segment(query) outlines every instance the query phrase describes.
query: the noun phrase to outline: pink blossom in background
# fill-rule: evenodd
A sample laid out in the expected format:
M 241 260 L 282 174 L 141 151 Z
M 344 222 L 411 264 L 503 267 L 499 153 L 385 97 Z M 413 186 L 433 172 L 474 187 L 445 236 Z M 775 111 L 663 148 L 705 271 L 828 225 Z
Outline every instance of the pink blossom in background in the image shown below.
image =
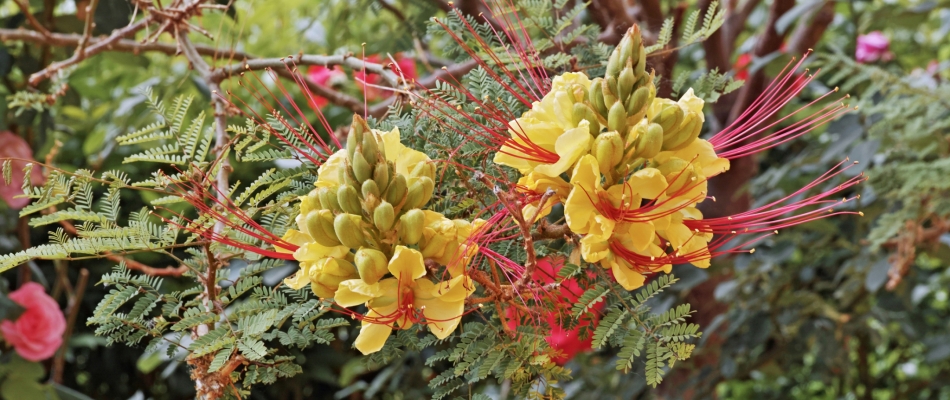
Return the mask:
M 5 320 L 0 323 L 0 331 L 3 335 L 5 341 L 12 345 L 17 353 L 26 360 L 37 362 L 49 358 L 56 352 L 63 342 L 62 336 L 66 327 L 66 322 L 63 314 L 55 300 L 45 293 L 44 289 L 39 283 L 29 282 L 9 294 L 9 298 L 26 309 L 15 321 Z
M 390 66 L 394 73 L 403 77 L 407 81 L 411 82 L 417 78 L 417 74 L 415 62 L 411 57 L 403 57 L 401 53 L 397 53 L 393 58 L 397 61 L 394 65 L 389 58 L 383 58 L 378 55 L 373 55 L 366 57 L 366 61 L 374 63 L 383 63 Z M 365 95 L 368 100 L 372 101 L 391 96 L 393 92 L 372 86 L 382 84 L 380 75 L 374 74 L 365 74 L 359 70 L 354 72 L 354 77 L 357 81 L 366 83 Z
M 0 177 L 0 196 L 12 209 L 20 209 L 27 205 L 31 200 L 27 198 L 13 198 L 23 193 L 21 188 L 24 178 L 23 168 L 27 165 L 27 161 L 14 160 L 11 164 L 12 174 L 12 179 L 9 185 Z M 33 160 L 33 152 L 28 143 L 17 135 L 8 131 L 0 132 L 0 160 L 7 158 L 16 158 L 29 160 Z M 31 173 L 31 181 L 33 185 L 42 185 L 45 181 L 40 166 L 34 166 Z
M 307 77 L 309 81 L 320 85 L 329 87 L 346 80 L 346 73 L 338 66 L 334 66 L 332 69 L 325 66 L 321 66 L 310 66 L 307 71 Z M 310 104 L 317 108 L 321 108 L 327 105 L 329 101 L 326 98 L 315 95 L 314 94 Z
M 864 35 L 860 35 L 857 39 L 857 45 L 855 59 L 861 63 L 869 63 L 879 61 L 887 61 L 893 58 L 893 54 L 889 50 L 889 40 L 881 31 L 874 31 Z

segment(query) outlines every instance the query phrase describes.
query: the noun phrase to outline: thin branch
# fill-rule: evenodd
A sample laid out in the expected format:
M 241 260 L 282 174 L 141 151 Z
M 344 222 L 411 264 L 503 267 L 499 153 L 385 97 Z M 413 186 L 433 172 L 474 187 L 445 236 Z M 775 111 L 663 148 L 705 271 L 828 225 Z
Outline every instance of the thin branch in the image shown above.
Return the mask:
M 57 383 L 62 383 L 65 364 L 65 355 L 69 346 L 69 340 L 72 334 L 78 315 L 80 306 L 81 306 L 84 293 L 88 283 L 89 272 L 86 268 L 82 268 L 79 273 L 79 278 L 75 288 L 75 294 L 69 301 L 67 322 L 66 329 L 63 335 L 63 344 L 56 354 L 52 368 L 52 380 Z
M 118 263 L 125 263 L 126 267 L 131 270 L 137 271 L 150 276 L 173 277 L 179 277 L 189 270 L 186 265 L 179 265 L 178 267 L 156 268 L 114 253 L 107 251 L 100 254 L 105 258 Z M 78 231 L 72 223 L 64 220 L 59 222 L 66 232 L 75 237 L 80 236 Z
M 115 30 L 110 36 L 105 39 L 96 41 L 92 44 L 83 52 L 83 56 L 79 58 L 78 53 L 65 60 L 51 64 L 42 70 L 31 75 L 28 80 L 29 84 L 34 86 L 47 79 L 57 72 L 63 69 L 76 64 L 91 56 L 98 54 L 109 49 L 114 44 L 124 38 L 137 32 L 147 26 L 150 20 L 146 18 L 129 25 L 123 28 Z
M 79 43 L 74 56 L 81 59 L 85 59 L 85 50 L 87 43 L 91 37 L 94 25 L 94 17 L 95 11 L 98 5 L 98 0 L 91 0 L 90 4 L 86 8 L 86 16 L 83 36 Z
M 27 19 L 31 26 L 39 32 L 44 36 L 50 36 L 50 31 L 40 23 L 30 11 L 28 3 L 23 3 L 23 0 L 15 0 L 15 2 Z
M 0 29 L 0 42 L 19 41 L 40 44 L 44 44 L 64 47 L 73 46 L 78 46 L 82 39 L 82 35 L 76 34 L 51 33 L 48 37 L 34 31 L 19 29 Z M 156 42 L 144 43 L 129 39 L 121 39 L 111 43 L 104 51 L 125 52 L 136 54 L 147 52 L 156 52 L 171 55 L 178 54 L 179 49 L 174 45 Z M 223 54 L 233 54 L 235 58 L 243 59 L 250 57 L 242 52 L 224 50 L 196 43 L 195 48 L 198 53 L 204 56 L 219 56 Z M 86 45 L 94 46 L 106 39 L 91 37 Z M 86 59 L 90 56 L 87 52 Z

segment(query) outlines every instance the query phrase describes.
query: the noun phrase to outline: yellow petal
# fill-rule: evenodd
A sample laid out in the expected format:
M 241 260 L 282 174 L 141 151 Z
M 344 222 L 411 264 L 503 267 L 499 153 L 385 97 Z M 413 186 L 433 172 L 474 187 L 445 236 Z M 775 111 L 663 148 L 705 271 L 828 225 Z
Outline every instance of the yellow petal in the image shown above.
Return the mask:
M 689 88 L 687 92 L 682 96 L 678 103 L 685 108 L 699 117 L 704 121 L 703 106 L 704 108 L 704 100 L 696 96 L 695 95 L 692 88 Z
M 424 263 L 424 259 L 422 255 L 419 251 L 403 246 L 396 246 L 393 256 L 388 265 L 389 271 L 396 277 L 401 280 L 414 280 L 424 276 L 426 272 Z
M 336 246 L 330 247 L 324 246 L 314 241 L 302 244 L 294 253 L 294 258 L 299 261 L 314 261 L 329 257 L 338 258 L 343 258 L 349 252 L 349 248 L 342 246 Z
M 446 337 L 454 331 L 460 322 L 462 313 L 464 310 L 464 297 L 457 301 L 448 301 L 433 294 L 438 292 L 436 285 L 423 278 L 416 282 L 418 286 L 416 291 L 415 300 L 416 306 L 421 309 L 429 328 L 437 338 L 442 339 Z
M 311 281 L 307 270 L 303 268 L 292 276 L 284 279 L 283 281 L 285 285 L 295 290 L 298 290 L 308 285 L 310 285 Z
M 600 175 L 597 161 L 591 154 L 581 157 L 574 169 L 571 180 L 573 187 L 565 202 L 565 218 L 569 227 L 573 232 L 583 234 L 588 232 L 591 219 L 596 210 L 592 201 L 597 199 L 600 182 Z
M 313 242 L 313 238 L 308 235 L 299 231 L 292 229 L 288 229 L 281 239 L 288 242 L 298 246 L 302 246 L 309 242 Z M 276 251 L 282 253 L 294 253 L 290 249 L 286 249 L 278 246 L 274 246 Z
M 625 261 L 619 261 L 612 264 L 612 271 L 615 278 L 619 284 L 627 290 L 633 290 L 643 286 L 645 279 L 643 275 L 629 267 Z
M 431 287 L 431 296 L 440 298 L 444 301 L 453 302 L 463 300 L 473 293 L 475 289 L 474 283 L 472 281 L 468 276 L 461 275 L 446 281 L 441 282 Z
M 565 172 L 573 166 L 581 156 L 588 152 L 593 139 L 589 132 L 589 123 L 585 120 L 580 123 L 578 127 L 567 131 L 558 137 L 555 146 L 555 151 L 560 158 L 555 164 L 542 164 L 535 167 L 534 171 L 550 177 L 555 177 Z
M 608 256 L 611 252 L 609 248 L 609 242 L 598 236 L 586 235 L 581 240 L 581 254 L 586 262 L 599 262 Z
M 667 181 L 660 171 L 655 168 L 645 168 L 638 171 L 629 177 L 626 182 L 628 193 L 633 193 L 637 194 L 643 198 L 650 199 L 656 199 L 663 192 L 667 189 L 668 185 Z
M 339 176 L 339 171 L 345 167 L 346 153 L 346 149 L 341 149 L 330 156 L 318 169 L 318 178 L 315 184 L 316 187 L 325 187 L 334 188 L 334 189 L 340 185 Z
M 352 307 L 366 302 L 381 295 L 381 290 L 378 282 L 374 284 L 370 285 L 361 279 L 350 279 L 340 283 L 335 295 L 334 299 L 341 307 Z
M 364 356 L 378 351 L 384 346 L 386 341 L 392 332 L 392 328 L 386 325 L 368 323 L 364 321 L 359 334 L 354 343 L 354 345 Z
M 619 236 L 623 246 L 639 253 L 645 250 L 651 244 L 652 244 L 656 234 L 653 224 L 649 222 L 633 222 L 626 223 L 619 227 L 613 237 Z

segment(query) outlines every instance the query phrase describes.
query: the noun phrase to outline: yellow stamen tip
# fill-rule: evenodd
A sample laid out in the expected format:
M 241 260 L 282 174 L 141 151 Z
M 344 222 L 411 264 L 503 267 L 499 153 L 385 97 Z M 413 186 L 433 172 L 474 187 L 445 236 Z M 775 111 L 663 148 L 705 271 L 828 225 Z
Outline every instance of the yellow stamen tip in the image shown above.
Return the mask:
M 750 250 L 749 253 L 752 254 L 756 251 L 755 250 L 754 248 Z
M 864 215 L 864 213 L 860 211 L 858 213 L 859 216 L 863 217 Z

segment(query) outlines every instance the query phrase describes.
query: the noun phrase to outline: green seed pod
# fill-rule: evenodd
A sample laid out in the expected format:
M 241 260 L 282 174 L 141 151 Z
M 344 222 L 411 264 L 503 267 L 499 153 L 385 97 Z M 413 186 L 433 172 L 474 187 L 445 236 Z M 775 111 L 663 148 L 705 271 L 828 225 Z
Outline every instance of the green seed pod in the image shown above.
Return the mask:
M 349 213 L 358 215 L 362 213 L 362 208 L 359 197 L 355 188 L 351 185 L 341 185 L 337 191 L 337 199 L 343 211 Z
M 408 190 L 407 182 L 405 176 L 401 174 L 396 174 L 389 186 L 385 198 L 386 201 L 394 205 L 395 208 L 399 209 L 404 204 Z
M 305 220 L 309 235 L 318 243 L 326 247 L 338 246 L 341 244 L 332 228 L 333 213 L 328 210 L 321 210 L 309 213 Z M 328 226 L 331 229 L 327 230 Z
M 345 168 L 339 168 L 339 181 L 344 184 L 351 185 L 355 186 L 361 184 L 355 178 L 352 173 L 352 163 L 347 159 Z
M 632 68 L 624 68 L 621 72 L 618 81 L 619 96 L 625 103 L 635 89 L 636 78 L 634 75 Z
M 626 126 L 626 112 L 623 105 L 619 102 L 615 102 L 610 108 L 607 120 L 608 120 L 607 127 L 608 131 L 612 131 L 619 132 L 624 130 Z
M 601 129 L 601 125 L 597 117 L 596 113 L 589 105 L 585 105 L 586 114 L 585 118 L 589 123 L 589 132 L 592 136 L 596 136 L 600 133 Z
M 337 211 L 341 210 L 340 204 L 337 199 L 337 196 L 335 192 L 329 188 L 325 187 L 317 188 L 317 195 L 320 200 L 323 209 L 329 209 L 327 210 Z
M 368 284 L 372 285 L 378 282 L 388 271 L 388 260 L 384 253 L 378 250 L 362 247 L 356 252 L 355 256 L 354 263 L 361 279 Z
M 343 245 L 355 249 L 363 246 L 365 241 L 365 237 L 360 226 L 362 219 L 359 215 L 341 213 L 335 217 L 333 225 L 335 233 Z
M 637 140 L 636 149 L 637 147 L 636 156 L 648 159 L 655 157 L 662 149 L 664 143 L 663 136 L 663 131 L 661 126 L 654 123 L 649 123 L 645 129 L 641 127 Z
M 379 154 L 378 150 L 379 146 L 376 136 L 372 131 L 364 133 L 362 143 L 361 152 L 366 161 L 373 165 L 377 163 Z
M 390 173 L 390 165 L 386 162 L 378 162 L 375 167 L 372 179 L 376 182 L 380 190 L 384 190 L 388 187 L 391 174 Z
M 410 210 L 400 217 L 400 222 L 398 230 L 402 244 L 411 245 L 418 243 L 423 234 L 424 222 L 424 212 L 418 209 Z
M 373 217 L 374 225 L 382 232 L 388 231 L 393 227 L 395 220 L 395 212 L 393 206 L 389 202 L 383 201 L 374 209 Z
M 598 162 L 601 173 L 606 176 L 615 167 L 619 164 L 623 156 L 623 141 L 620 135 L 614 131 L 609 131 L 598 136 L 595 140 L 593 147 L 593 153 Z
M 368 179 L 372 178 L 373 167 L 360 152 L 354 154 L 352 161 L 352 168 L 354 175 L 356 179 L 360 184 Z
M 593 106 L 595 111 L 600 115 L 606 118 L 608 111 L 604 98 L 602 82 L 603 78 L 596 78 L 592 80 L 589 93 L 589 103 Z

